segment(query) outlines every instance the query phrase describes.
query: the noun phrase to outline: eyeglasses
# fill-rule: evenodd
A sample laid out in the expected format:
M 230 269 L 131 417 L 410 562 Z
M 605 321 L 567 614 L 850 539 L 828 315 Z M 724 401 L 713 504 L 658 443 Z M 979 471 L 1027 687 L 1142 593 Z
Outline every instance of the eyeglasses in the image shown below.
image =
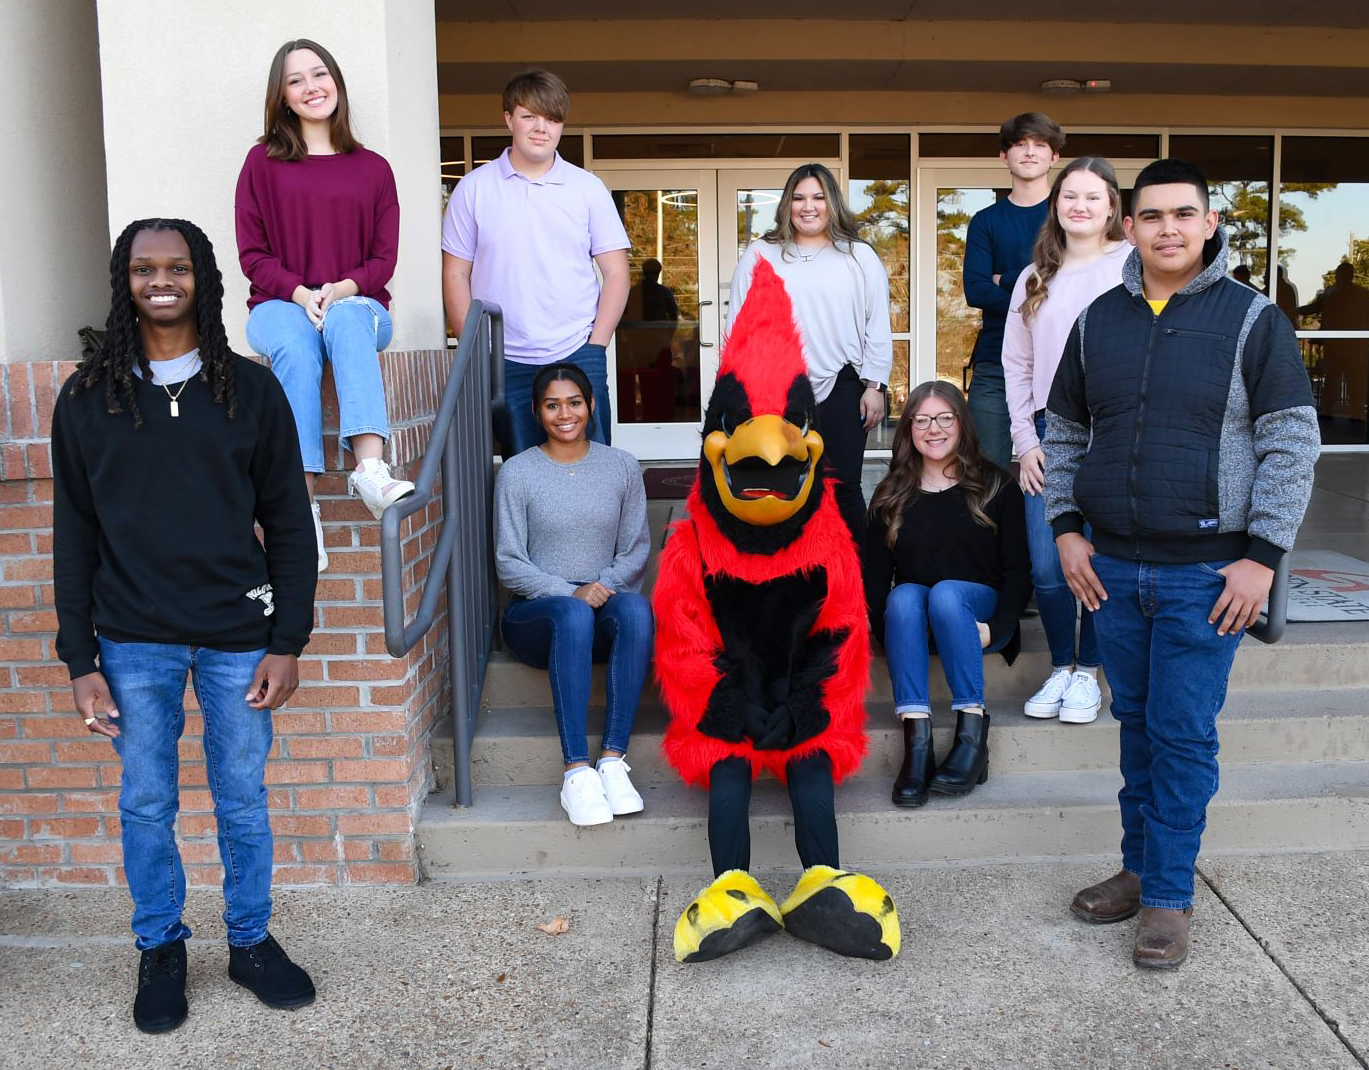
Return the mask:
M 924 415 L 917 415 L 913 417 L 912 424 L 914 428 L 921 431 L 926 430 L 935 422 L 941 429 L 948 429 L 956 424 L 958 417 L 954 411 L 945 411 L 934 416 Z

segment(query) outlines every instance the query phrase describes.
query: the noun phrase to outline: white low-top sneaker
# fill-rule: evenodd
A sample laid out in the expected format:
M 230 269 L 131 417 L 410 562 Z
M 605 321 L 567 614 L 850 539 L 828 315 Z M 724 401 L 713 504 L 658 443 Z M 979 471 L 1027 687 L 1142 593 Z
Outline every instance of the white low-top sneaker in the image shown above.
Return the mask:
M 319 503 L 312 501 L 311 506 L 312 517 L 317 549 L 317 572 L 322 573 L 328 568 L 329 558 L 325 547 Z
M 1071 683 L 1071 669 L 1062 667 L 1053 670 L 1050 676 L 1036 693 L 1024 704 L 1024 712 L 1027 716 L 1035 718 L 1053 718 L 1059 715 L 1063 698 Z
M 613 821 L 613 812 L 605 793 L 602 780 L 596 770 L 590 767 L 583 767 L 564 778 L 559 799 L 571 822 L 578 826 L 593 826 Z
M 1090 723 L 1097 718 L 1101 705 L 1101 693 L 1096 677 L 1092 674 L 1082 671 L 1075 671 L 1069 681 L 1069 685 L 1062 698 L 1058 718 L 1065 723 Z
M 613 815 L 617 816 L 641 812 L 644 808 L 644 801 L 632 783 L 628 775 L 630 768 L 624 759 L 602 762 L 598 770 L 606 797 L 611 808 Z
M 348 479 L 349 491 L 358 494 L 376 519 L 380 519 L 386 508 L 413 492 L 415 488 L 411 481 L 394 479 L 387 463 L 377 458 L 369 458 L 362 461 L 350 474 Z

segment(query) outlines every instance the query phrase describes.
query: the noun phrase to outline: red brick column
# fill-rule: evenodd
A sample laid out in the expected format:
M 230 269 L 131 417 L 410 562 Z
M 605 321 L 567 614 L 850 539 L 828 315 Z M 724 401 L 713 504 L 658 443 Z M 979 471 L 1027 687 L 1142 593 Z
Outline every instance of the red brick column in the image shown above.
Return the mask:
M 358 499 L 347 497 L 345 473 L 331 470 L 317 484 L 331 566 L 319 579 L 314 635 L 300 664 L 301 686 L 287 707 L 275 713 L 276 738 L 267 772 L 278 884 L 405 883 L 418 879 L 413 834 L 415 814 L 432 783 L 428 739 L 437 717 L 447 712 L 445 615 L 407 658 L 391 659 L 384 649 L 378 525 Z M 0 365 L 0 885 L 122 883 L 117 804 L 120 763 L 108 741 L 90 735 L 75 715 L 67 672 L 55 656 L 51 550 L 51 476 L 48 438 L 53 401 L 74 362 Z M 382 354 L 392 436 L 388 457 L 400 473 L 417 473 L 450 361 L 449 350 Z M 181 842 L 188 878 L 194 884 L 218 884 L 222 878 L 201 741 L 202 722 L 187 690 L 187 726 L 181 745 Z M 440 501 L 404 523 L 405 591 L 412 612 L 440 525 Z M 332 470 L 341 464 L 336 438 L 337 414 L 330 380 L 325 380 L 326 455 Z

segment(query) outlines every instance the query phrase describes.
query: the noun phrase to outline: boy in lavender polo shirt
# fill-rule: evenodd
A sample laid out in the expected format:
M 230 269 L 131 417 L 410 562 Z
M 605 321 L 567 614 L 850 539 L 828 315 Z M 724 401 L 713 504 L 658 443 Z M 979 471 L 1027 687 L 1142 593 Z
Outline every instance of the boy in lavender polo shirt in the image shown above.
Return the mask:
M 540 367 L 562 360 L 576 364 L 589 375 L 597 403 L 591 437 L 609 445 L 611 424 L 605 350 L 622 315 L 629 291 L 628 237 L 608 190 L 596 176 L 565 161 L 556 151 L 570 103 L 565 83 L 548 71 L 533 68 L 514 77 L 503 90 L 504 119 L 512 135 L 512 148 L 464 178 L 451 196 L 444 221 L 442 241 L 444 298 L 450 326 L 460 335 L 472 299 L 495 302 L 504 311 L 506 414 L 497 414 L 495 431 L 508 457 L 544 441 L 545 435 L 532 410 L 531 384 Z M 603 278 L 602 288 L 594 270 L 596 263 Z

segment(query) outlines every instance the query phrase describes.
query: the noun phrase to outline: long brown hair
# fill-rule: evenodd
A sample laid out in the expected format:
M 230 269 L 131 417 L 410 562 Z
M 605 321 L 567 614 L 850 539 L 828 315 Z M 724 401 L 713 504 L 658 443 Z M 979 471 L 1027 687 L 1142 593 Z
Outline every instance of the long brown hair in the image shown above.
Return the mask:
M 1106 241 L 1117 242 L 1126 239 L 1122 224 L 1121 198 L 1115 171 L 1105 158 L 1085 156 L 1071 161 L 1056 177 L 1048 198 L 1047 218 L 1038 235 L 1033 248 L 1033 266 L 1025 286 L 1025 298 L 1020 310 L 1024 321 L 1029 323 L 1047 298 L 1049 282 L 1059 270 L 1065 252 L 1066 238 L 1057 213 L 1057 203 L 1064 180 L 1073 173 L 1087 171 L 1101 177 L 1107 188 L 1111 210 L 1104 236 Z
M 818 163 L 808 163 L 795 169 L 787 179 L 776 210 L 774 227 L 761 236 L 763 241 L 783 247 L 794 243 L 794 232 L 791 210 L 795 189 L 800 182 L 808 178 L 815 178 L 822 189 L 828 208 L 827 237 L 838 249 L 843 242 L 849 247 L 863 241 L 855 218 L 841 192 L 839 183 L 828 168 Z
M 982 455 L 977 432 L 962 394 L 956 386 L 940 380 L 921 383 L 910 393 L 895 431 L 892 459 L 888 473 L 875 490 L 870 509 L 887 527 L 886 542 L 891 551 L 896 545 L 905 509 L 922 494 L 920 486 L 924 460 L 913 441 L 912 421 L 924 402 L 933 397 L 945 402 L 956 415 L 959 434 L 954 460 L 968 510 L 976 522 L 992 529 L 997 527 L 984 508 L 1004 486 L 1007 474 Z
M 287 161 L 297 161 L 309 155 L 299 117 L 284 104 L 285 61 L 290 53 L 303 49 L 312 50 L 319 58 L 333 79 L 337 93 L 337 105 L 330 119 L 329 129 L 332 146 L 336 152 L 346 154 L 362 146 L 352 131 L 346 87 L 340 68 L 331 53 L 321 45 L 309 39 L 295 39 L 284 43 L 274 55 L 269 69 L 264 112 L 264 132 L 257 142 L 266 145 L 268 158 Z

